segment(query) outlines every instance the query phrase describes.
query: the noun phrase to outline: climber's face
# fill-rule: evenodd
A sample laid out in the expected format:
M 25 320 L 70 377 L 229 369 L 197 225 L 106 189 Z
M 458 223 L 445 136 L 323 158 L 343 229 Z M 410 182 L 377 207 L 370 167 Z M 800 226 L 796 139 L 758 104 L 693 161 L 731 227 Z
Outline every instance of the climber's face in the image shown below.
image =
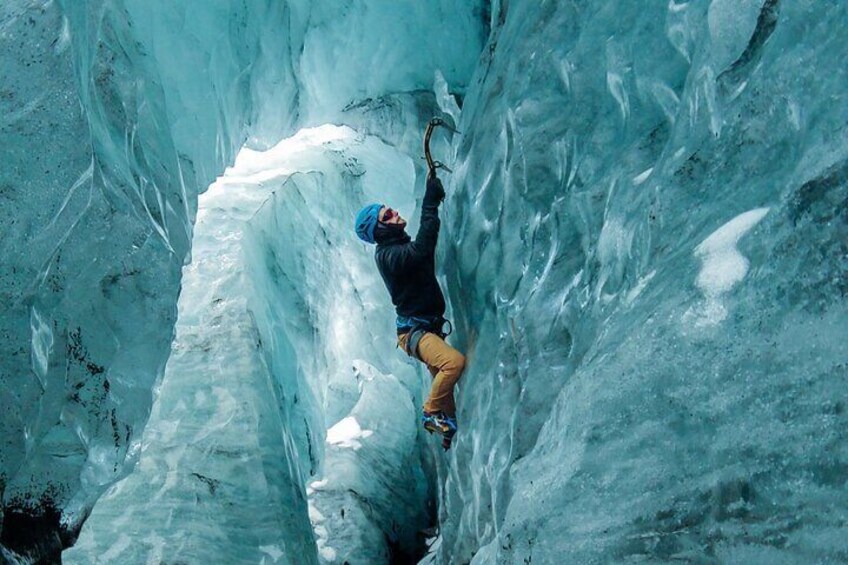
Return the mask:
M 383 206 L 380 211 L 378 218 L 380 222 L 389 225 L 397 225 L 401 227 L 405 226 L 407 222 L 404 218 L 401 217 L 399 213 L 391 208 Z

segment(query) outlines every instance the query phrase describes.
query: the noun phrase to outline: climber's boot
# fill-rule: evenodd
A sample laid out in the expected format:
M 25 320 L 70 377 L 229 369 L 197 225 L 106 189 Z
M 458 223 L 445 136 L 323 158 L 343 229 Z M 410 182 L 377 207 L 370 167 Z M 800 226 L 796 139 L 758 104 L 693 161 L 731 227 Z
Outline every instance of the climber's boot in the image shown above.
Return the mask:
M 442 412 L 437 412 L 431 413 L 424 411 L 422 417 L 422 423 L 425 429 L 431 433 L 436 432 L 443 436 L 442 446 L 446 450 L 450 448 L 452 440 L 457 430 L 457 423 L 455 417 L 448 416 Z

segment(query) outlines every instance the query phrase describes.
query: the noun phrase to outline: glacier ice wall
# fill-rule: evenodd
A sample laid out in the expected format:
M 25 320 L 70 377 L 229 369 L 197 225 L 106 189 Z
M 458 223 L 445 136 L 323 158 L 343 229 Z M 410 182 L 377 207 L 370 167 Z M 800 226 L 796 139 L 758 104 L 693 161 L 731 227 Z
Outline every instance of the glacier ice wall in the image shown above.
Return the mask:
M 478 2 L 454 11 L 450 42 L 441 39 L 439 19 L 450 10 L 447 2 L 430 3 L 405 14 L 387 5 L 392 18 L 369 12 L 384 27 L 371 39 L 327 20 L 326 8 L 307 2 L 180 2 L 9 0 L 0 6 L 2 138 L 0 180 L 3 223 L 1 387 L 3 408 L 0 486 L 3 495 L 2 550 L 54 558 L 61 547 L 71 544 L 97 496 L 132 467 L 139 451 L 140 432 L 149 415 L 153 387 L 162 375 L 172 339 L 181 267 L 188 257 L 197 196 L 245 143 L 266 148 L 315 116 L 334 114 L 387 116 L 407 111 L 393 104 L 387 85 L 412 98 L 429 84 L 436 61 L 424 53 L 403 77 L 386 78 L 399 53 L 385 46 L 400 45 L 402 37 L 427 35 L 442 44 L 437 53 L 461 50 L 444 69 L 454 85 L 470 74 L 481 38 Z M 360 55 L 326 81 L 343 108 L 322 108 L 321 88 L 302 89 L 302 57 L 319 62 L 326 47 Z M 316 41 L 315 21 L 341 35 L 326 42 Z M 368 90 L 360 91 L 356 77 L 373 68 L 386 68 L 386 74 L 372 72 Z M 347 11 L 348 19 L 364 12 L 361 8 Z
M 459 394 L 460 432 L 445 479 L 439 547 L 430 559 L 444 563 L 543 563 L 681 559 L 708 562 L 834 562 L 848 558 L 843 530 L 848 510 L 846 494 L 846 280 L 848 165 L 846 47 L 845 4 L 768 0 L 747 2 L 555 3 L 511 2 L 494 15 L 496 26 L 463 108 L 456 148 L 457 171 L 448 188 L 445 272 L 462 344 L 470 360 Z
M 144 437 L 138 468 L 99 500 L 74 547 L 62 553 L 66 562 L 228 561 L 309 562 L 380 561 L 421 552 L 418 532 L 430 524 L 430 492 L 417 442 L 417 411 L 424 383 L 420 374 L 396 352 L 390 307 L 368 248 L 340 229 L 364 202 L 387 197 L 403 208 L 413 206 L 414 167 L 409 157 L 374 137 L 361 136 L 345 126 L 305 129 L 266 152 L 241 151 L 234 166 L 200 197 L 191 262 L 185 269 L 174 346 Z M 386 405 L 404 408 L 387 414 Z M 315 523 L 316 549 L 309 518 Z
M 196 193 L 221 171 L 244 141 L 263 149 L 300 126 L 336 121 L 355 126 L 413 154 L 419 132 L 405 125 L 436 67 L 465 93 L 439 257 L 458 329 L 455 340 L 471 361 L 458 393 L 462 432 L 448 457 L 439 459 L 441 536 L 429 559 L 440 562 L 601 562 L 630 560 L 845 561 L 845 337 L 846 177 L 845 8 L 841 3 L 775 0 L 645 2 L 479 2 L 456 10 L 444 2 L 412 3 L 405 9 L 365 3 L 185 2 L 8 0 L 1 5 L 0 206 L 2 213 L 2 424 L 3 556 L 12 550 L 49 557 L 71 542 L 95 499 L 131 467 L 173 333 L 181 267 L 189 251 Z M 309 487 L 319 559 L 334 560 L 341 545 L 379 554 L 380 532 L 341 490 L 362 477 Z M 308 400 L 346 424 L 315 445 L 325 461 L 366 463 L 379 429 L 357 413 L 359 394 L 327 375 Z M 295 367 L 292 341 L 265 342 L 275 354 L 251 359 L 255 378 L 272 365 Z M 362 374 L 394 396 L 403 380 L 391 368 L 356 365 Z M 207 497 L 213 485 L 179 467 L 173 476 L 198 497 Z M 480 17 L 491 15 L 491 36 L 468 89 L 468 74 L 479 50 Z M 271 336 L 286 323 L 268 309 L 249 323 Z M 366 529 L 341 528 L 339 503 Z M 286 547 L 274 542 L 258 550 L 272 560 L 285 556 Z M 306 425 L 283 432 L 294 438 L 323 429 Z M 312 466 L 301 450 L 290 478 Z M 312 289 L 304 295 L 279 295 L 309 305 Z M 103 540 L 109 550 L 125 551 L 114 537 Z M 161 473 L 168 458 L 140 471 Z
M 127 471 L 138 453 L 139 432 L 148 418 L 152 389 L 164 367 L 172 339 L 181 266 L 188 254 L 198 186 L 206 186 L 231 158 L 246 136 L 245 116 L 252 114 L 253 95 L 259 91 L 245 70 L 262 61 L 258 28 L 268 24 L 269 10 L 221 3 L 218 30 L 209 29 L 207 35 L 183 33 L 185 19 L 195 19 L 190 7 L 160 5 L 156 15 L 177 20 L 171 28 L 144 19 L 143 3 L 23 1 L 13 0 L 0 6 L 2 32 L 2 138 L 3 294 L 2 329 L 4 338 L 0 374 L 3 406 L 0 478 L 3 494 L 2 545 L 33 556 L 53 555 L 70 542 L 99 494 Z M 174 78 L 190 54 L 203 62 L 204 76 Z M 230 18 L 243 19 L 244 26 L 229 33 Z M 206 3 L 194 3 L 195 12 Z
M 362 389 L 357 403 L 348 415 L 328 430 L 323 476 L 309 485 L 309 516 L 314 528 L 319 557 L 322 563 L 379 563 L 412 562 L 425 551 L 425 537 L 422 532 L 431 527 L 435 517 L 431 484 L 426 475 L 429 465 L 423 464 L 419 438 L 418 412 L 422 400 L 420 394 L 411 394 L 394 375 L 385 374 L 360 359 L 354 367 Z M 426 388 L 418 381 L 418 392 Z

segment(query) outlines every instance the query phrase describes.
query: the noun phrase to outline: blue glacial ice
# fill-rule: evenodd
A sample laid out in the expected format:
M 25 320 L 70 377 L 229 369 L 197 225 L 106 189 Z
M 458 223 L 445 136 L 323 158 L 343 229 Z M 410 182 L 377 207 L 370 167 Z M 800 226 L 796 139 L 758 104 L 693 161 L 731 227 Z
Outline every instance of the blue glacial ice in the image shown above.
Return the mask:
M 423 383 L 419 374 L 394 353 L 392 320 L 383 314 L 387 301 L 377 277 L 361 275 L 371 270 L 370 257 L 336 225 L 345 223 L 363 202 L 381 195 L 412 207 L 413 166 L 410 158 L 373 137 L 360 136 L 348 127 L 326 126 L 303 130 L 266 152 L 242 151 L 233 166 L 200 197 L 190 263 L 184 268 L 175 341 L 142 442 L 140 462 L 131 475 L 99 499 L 75 547 L 63 553 L 66 562 L 141 562 L 171 560 L 214 562 L 224 554 L 249 562 L 309 562 L 317 547 L 320 556 L 350 557 L 320 534 L 341 529 L 331 520 L 343 510 L 354 539 L 342 543 L 355 558 L 388 558 L 390 551 L 414 553 L 417 531 L 427 528 L 428 487 L 417 446 L 416 415 Z M 390 373 L 385 374 L 359 357 L 376 349 L 385 353 L 374 363 Z M 399 549 L 387 547 L 383 537 L 394 528 Z M 350 331 L 353 318 L 369 322 L 360 331 Z M 404 408 L 387 414 L 385 403 Z M 403 179 L 387 192 L 383 189 L 394 179 Z M 315 521 L 315 542 L 307 515 Z M 330 189 L 338 194 L 328 202 Z
M 0 453 L 0 555 L 8 562 L 63 561 L 70 563 L 376 563 L 416 559 L 429 563 L 576 563 L 651 561 L 786 563 L 848 561 L 848 462 L 846 377 L 848 233 L 848 7 L 839 2 L 744 0 L 617 2 L 405 2 L 8 0 L 0 6 L 0 239 L 2 446 Z M 351 234 L 352 215 L 364 202 L 386 201 L 414 220 L 426 173 L 419 153 L 423 126 L 435 114 L 451 117 L 461 134 L 438 134 L 433 150 L 450 165 L 437 261 L 456 332 L 450 339 L 469 359 L 458 390 L 460 432 L 448 454 L 422 432 L 416 416 L 430 377 L 396 348 L 391 307 L 369 250 Z

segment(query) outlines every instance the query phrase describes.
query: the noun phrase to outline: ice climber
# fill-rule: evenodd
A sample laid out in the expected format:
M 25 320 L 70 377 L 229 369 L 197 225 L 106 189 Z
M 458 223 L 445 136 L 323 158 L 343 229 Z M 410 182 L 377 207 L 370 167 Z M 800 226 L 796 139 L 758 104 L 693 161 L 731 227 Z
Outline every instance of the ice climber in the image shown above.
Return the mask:
M 364 207 L 357 215 L 355 230 L 361 240 L 377 245 L 375 255 L 377 266 L 396 308 L 398 345 L 409 355 L 423 362 L 434 378 L 429 396 L 423 406 L 422 424 L 427 431 L 440 433 L 443 437 L 443 446 L 447 451 L 457 430 L 454 388 L 464 369 L 465 356 L 445 342 L 444 324 L 445 300 L 435 276 L 435 252 L 440 224 L 438 208 L 445 195 L 441 181 L 432 173 L 428 176 L 418 232 L 413 241 L 405 230 L 407 223 L 397 211 L 383 204 L 372 204 Z

